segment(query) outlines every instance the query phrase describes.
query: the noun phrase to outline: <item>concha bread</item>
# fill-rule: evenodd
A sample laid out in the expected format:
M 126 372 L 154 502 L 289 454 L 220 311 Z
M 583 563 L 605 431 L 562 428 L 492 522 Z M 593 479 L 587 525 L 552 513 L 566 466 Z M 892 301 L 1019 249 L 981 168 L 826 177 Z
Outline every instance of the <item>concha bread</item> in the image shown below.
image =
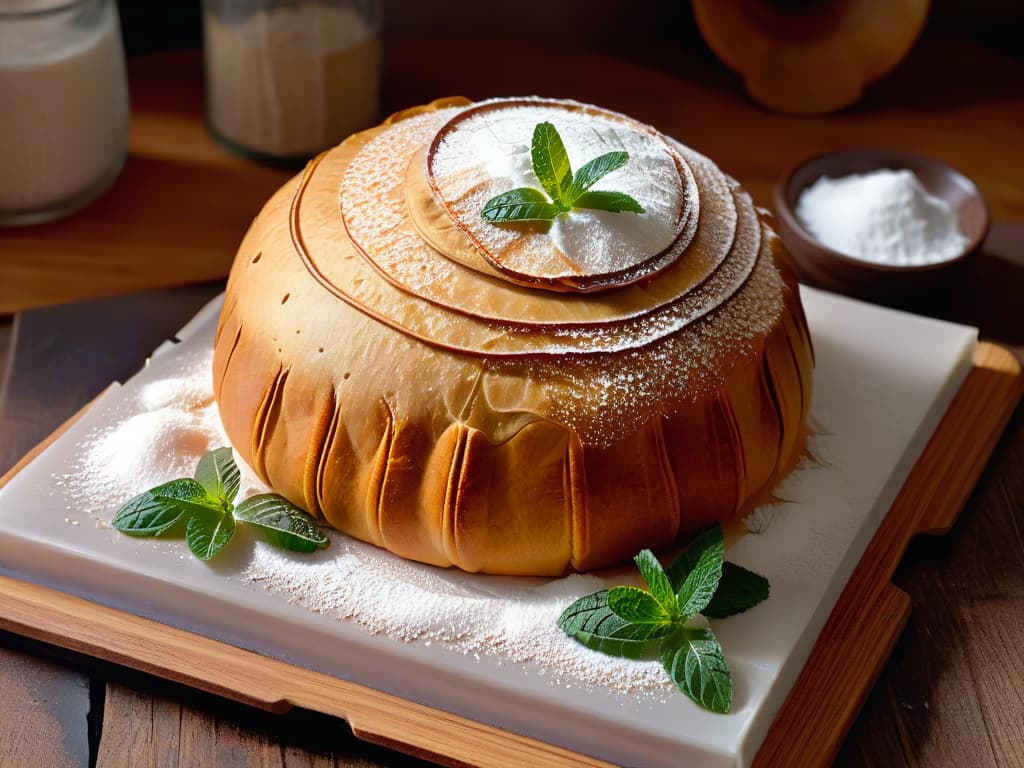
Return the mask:
M 417 561 L 491 573 L 551 575 L 618 564 L 643 548 L 666 549 L 683 535 L 714 522 L 727 523 L 765 500 L 802 454 L 811 392 L 812 348 L 795 281 L 783 247 L 745 191 L 703 156 L 622 115 L 575 103 L 534 99 L 483 102 L 447 99 L 402 112 L 316 158 L 271 198 L 247 232 L 232 269 L 215 342 L 214 389 L 225 428 L 235 448 L 270 487 L 341 531 Z M 573 139 L 632 148 L 630 176 L 607 176 L 609 188 L 632 179 L 646 213 L 568 213 L 550 227 L 487 224 L 478 214 L 487 198 L 508 190 L 529 152 L 530 135 L 509 143 L 501 131 L 544 119 L 564 134 L 574 170 L 591 157 L 580 156 Z M 493 147 L 477 152 L 479 143 L 502 147 L 515 171 L 495 171 Z M 657 178 L 641 182 L 648 164 Z M 646 230 L 644 217 L 661 217 Z

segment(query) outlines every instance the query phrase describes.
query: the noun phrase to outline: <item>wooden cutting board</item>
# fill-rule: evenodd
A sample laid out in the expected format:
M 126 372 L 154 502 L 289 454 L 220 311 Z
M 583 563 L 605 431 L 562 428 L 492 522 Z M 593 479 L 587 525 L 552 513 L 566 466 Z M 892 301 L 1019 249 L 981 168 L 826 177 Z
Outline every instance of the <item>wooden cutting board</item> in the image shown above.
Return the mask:
M 755 763 L 761 765 L 824 765 L 830 762 L 909 616 L 909 599 L 888 581 L 913 534 L 946 531 L 955 520 L 1021 394 L 1023 382 L 1017 363 L 1004 349 L 985 343 L 978 346 L 973 368 L 854 573 L 826 625 L 803 672 L 768 735 Z M 511 766 L 560 765 L 606 765 L 601 761 L 307 670 L 25 582 L 0 577 L 0 628 L 149 672 L 272 711 L 298 706 L 343 717 L 360 737 L 452 765 Z M 188 661 L 179 654 L 183 644 L 192 650 Z M 935 477 L 942 477 L 941 495 L 936 495 Z

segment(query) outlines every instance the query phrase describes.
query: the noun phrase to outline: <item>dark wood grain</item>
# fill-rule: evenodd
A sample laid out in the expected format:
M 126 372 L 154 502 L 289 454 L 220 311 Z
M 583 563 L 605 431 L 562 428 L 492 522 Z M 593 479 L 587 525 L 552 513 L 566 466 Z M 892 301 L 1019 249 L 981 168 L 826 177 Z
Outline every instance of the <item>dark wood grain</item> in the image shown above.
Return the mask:
M 7 713 L 1 722 L 7 725 L 0 729 L 0 766 L 45 765 L 49 768 L 76 768 L 89 765 L 88 719 L 90 707 L 88 676 L 66 665 L 42 659 L 30 652 L 7 647 L 0 640 L 0 712 Z M 0 475 L 19 458 L 26 441 L 17 425 L 5 424 L 0 419 Z M 13 349 L 13 325 L 5 320 L 0 323 L 0 414 L 2 410 Z M 26 437 L 39 436 L 37 431 Z
M 431 768 L 426 762 L 359 741 L 343 721 L 311 711 L 293 710 L 283 716 L 261 711 L 164 681 L 121 671 L 107 684 L 103 731 L 95 768 L 190 768 L 194 766 L 217 766 L 224 768 L 379 768 L 386 766 L 406 768 Z
M 13 337 L 13 324 L 10 318 L 0 317 L 0 403 L 4 402 L 7 378 L 10 365 L 11 342 Z
M 956 526 L 944 537 L 922 537 L 911 545 L 893 581 L 911 596 L 912 611 L 909 623 L 836 762 L 842 768 L 866 766 L 924 766 L 966 763 L 979 767 L 1024 765 L 1024 698 L 1019 681 L 1024 680 L 1024 550 L 1021 515 L 1024 510 L 1024 409 L 1018 409 Z M 1024 359 L 1024 223 L 995 225 L 982 252 L 975 257 L 954 290 L 904 303 L 920 312 L 976 325 Z
M 9 700 L 0 690 L 0 702 L 22 712 L 28 704 L 47 708 L 39 715 L 29 711 L 23 723 L 0 722 L 0 765 L 4 768 L 51 768 L 35 761 L 52 755 L 55 768 L 66 766 L 185 768 L 213 766 L 243 768 L 251 765 L 278 768 L 429 768 L 429 763 L 359 740 L 343 720 L 299 707 L 279 715 L 81 654 L 24 637 L 0 632 L 0 669 L 14 648 L 36 665 L 10 686 Z M 76 699 L 57 695 L 70 670 L 92 685 L 87 703 L 81 685 Z M 90 745 L 78 723 L 84 702 L 88 704 Z M 64 724 L 72 734 L 72 741 L 59 743 Z M 61 718 L 51 717 L 46 710 L 53 710 Z
M 1019 408 L 959 522 L 947 536 L 921 538 L 911 546 L 894 581 L 910 594 L 913 608 L 910 623 L 839 757 L 838 766 L 921 766 L 961 764 L 980 766 L 1024 766 L 1024 700 L 1019 682 L 1024 678 L 1024 552 L 1020 517 L 1024 502 L 1024 411 Z
M 790 693 L 776 717 L 754 761 L 754 766 L 787 765 L 793 754 L 801 755 L 801 763 L 811 764 L 806 755 L 820 756 L 823 761 L 832 762 L 870 690 L 857 682 L 876 681 L 911 613 L 911 597 L 891 584 L 892 578 L 913 535 L 949 530 L 957 520 L 1024 391 L 1020 365 L 1006 349 L 983 342 L 975 350 L 975 368 L 962 385 L 853 572 Z
M 87 721 L 89 710 L 89 682 L 87 676 L 63 665 L 0 645 L 0 712 L 4 713 L 0 730 L 0 766 L 44 766 L 48 768 L 85 768 L 90 760 Z
M 153 685 L 137 682 L 131 685 L 115 682 L 107 684 L 103 731 L 95 768 L 187 768 L 193 766 L 221 766 L 225 768 L 373 768 L 382 764 L 357 753 L 368 748 L 354 738 L 343 722 L 310 713 L 290 717 L 270 715 L 180 690 L 163 691 Z

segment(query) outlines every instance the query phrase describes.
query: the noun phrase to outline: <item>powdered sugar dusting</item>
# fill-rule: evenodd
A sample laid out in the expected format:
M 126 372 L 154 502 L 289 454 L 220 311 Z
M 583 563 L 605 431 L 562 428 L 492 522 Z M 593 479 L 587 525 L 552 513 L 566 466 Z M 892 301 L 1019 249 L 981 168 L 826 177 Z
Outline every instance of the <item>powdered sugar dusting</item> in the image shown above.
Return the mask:
M 589 688 L 602 687 L 619 693 L 663 698 L 673 689 L 657 660 L 635 661 L 611 658 L 588 649 L 565 636 L 557 626 L 558 615 L 576 599 L 605 587 L 603 578 L 575 574 L 561 579 L 519 579 L 462 573 L 407 561 L 363 543 L 336 535 L 339 540 L 310 564 L 262 544 L 242 577 L 319 614 L 353 622 L 372 634 L 383 634 L 408 643 L 436 644 L 465 655 L 498 657 L 503 663 L 530 664 L 553 684 L 567 684 Z
M 599 690 L 640 702 L 659 703 L 678 695 L 656 659 L 638 661 L 613 658 L 590 650 L 564 635 L 557 627 L 557 618 L 573 600 L 614 584 L 640 584 L 632 567 L 601 574 L 576 574 L 561 578 L 505 577 L 466 573 L 408 561 L 332 530 L 328 548 L 305 556 L 284 552 L 257 540 L 238 575 L 227 576 L 330 620 L 349 623 L 373 635 L 382 635 L 404 643 L 439 647 L 476 659 L 487 657 L 502 665 L 513 664 L 553 686 Z M 77 447 L 78 463 L 55 481 L 56 492 L 75 501 L 78 509 L 91 509 L 97 525 L 106 526 L 113 511 L 130 496 L 175 477 L 190 475 L 203 452 L 229 443 L 221 427 L 211 385 L 212 354 L 207 346 L 194 345 L 176 354 L 177 374 L 125 391 L 104 419 L 105 426 L 90 432 Z M 154 540 L 154 554 L 177 558 L 188 557 L 182 542 Z M 242 462 L 242 498 L 268 490 Z M 786 485 L 787 497 L 794 500 L 801 494 L 800 479 L 792 474 Z M 760 513 L 753 521 L 763 529 L 772 518 Z
M 619 354 L 580 359 L 568 358 L 557 362 L 537 361 L 530 364 L 530 372 L 538 381 L 569 382 L 571 386 L 558 386 L 552 404 L 553 418 L 573 426 L 584 444 L 607 447 L 623 435 L 634 433 L 651 417 L 671 415 L 693 403 L 722 384 L 735 365 L 741 364 L 756 354 L 760 341 L 769 331 L 781 310 L 780 288 L 781 278 L 769 259 L 761 258 L 745 287 L 717 310 L 713 322 L 696 323 L 645 348 L 628 350 Z M 492 366 L 496 371 L 513 364 L 500 362 Z
M 378 666 L 363 682 L 403 696 L 407 661 L 436 672 L 423 674 L 423 685 L 404 694 L 423 703 L 473 716 L 473 708 L 458 710 L 448 693 L 496 685 L 488 721 L 543 738 L 541 718 L 564 717 L 569 724 L 584 708 L 602 719 L 610 741 L 606 758 L 620 764 L 675 765 L 693 744 L 707 744 L 712 727 L 726 763 L 755 751 L 826 617 L 909 468 L 970 365 L 967 330 L 807 290 L 803 293 L 819 359 L 813 412 L 828 428 L 810 451 L 823 462 L 812 471 L 796 471 L 776 493 L 792 503 L 753 519 L 765 534 L 740 538 L 726 557 L 768 577 L 773 593 L 766 605 L 712 625 L 723 645 L 736 687 L 735 711 L 727 718 L 702 712 L 649 673 L 658 668 L 621 667 L 556 636 L 539 640 L 534 662 L 511 663 L 505 632 L 522 648 L 531 634 L 518 630 L 537 615 L 533 605 L 592 589 L 592 578 L 623 584 L 621 574 L 564 579 L 511 580 L 467 575 L 460 581 L 443 579 L 450 573 L 427 566 L 397 571 L 409 584 L 383 589 L 389 601 L 404 600 L 389 617 L 363 616 L 373 601 L 352 604 L 364 619 L 325 617 L 321 597 L 349 612 L 332 594 L 343 581 L 378 588 L 360 573 L 392 573 L 384 563 L 377 570 L 361 561 L 379 549 L 341 549 L 350 542 L 333 533 L 334 545 L 310 559 L 294 554 L 292 564 L 277 563 L 278 553 L 247 545 L 224 552 L 229 559 L 240 549 L 248 557 L 244 579 L 230 559 L 223 570 L 192 561 L 182 540 L 138 540 L 100 529 L 129 491 L 105 490 L 73 471 L 55 479 L 77 450 L 85 465 L 102 464 L 95 452 L 97 435 L 111 435 L 148 408 L 181 410 L 174 432 L 183 437 L 216 413 L 207 409 L 210 321 L 121 390 L 109 393 L 76 425 L 5 487 L 5 565 L 40 579 L 68 576 L 56 563 L 80 564 L 81 586 L 145 612 L 151 599 L 193 591 L 195 600 L 177 600 L 163 615 L 170 625 L 206 627 L 213 636 L 240 615 L 252 620 L 248 641 L 238 643 L 313 668 L 327 655 L 318 642 L 339 630 L 332 651 L 340 675 L 363 664 L 364 656 L 346 644 L 358 633 L 379 633 L 360 647 Z M 467 603 L 505 588 L 509 601 L 536 600 L 523 609 L 518 604 L 501 611 L 501 622 L 484 632 L 450 618 L 439 623 L 421 620 L 405 599 L 430 600 L 430 588 Z M 672 742 L 653 759 L 638 758 L 625 728 L 657 721 L 656 737 Z M 141 594 L 129 575 L 137 571 L 168 580 L 168 591 Z M 219 604 L 218 594 L 237 598 L 240 611 L 229 618 L 210 610 Z M 27 561 L 40 550 L 23 546 L 30 540 L 54 542 L 53 556 Z M 485 650 L 448 653 L 447 649 L 467 640 L 477 640 Z M 398 685 L 377 675 L 381 665 L 391 663 Z M 181 455 L 164 466 L 192 465 L 197 456 Z M 175 404 L 169 394 L 191 389 L 187 404 Z M 70 504 L 83 516 L 78 527 L 69 521 Z M 275 652 L 272 645 L 285 635 L 295 642 Z M 311 565 L 308 584 L 303 583 L 299 565 Z M 145 445 L 122 445 L 124 451 L 147 451 Z M 295 630 L 300 626 L 327 630 L 309 634 Z M 83 515 L 92 509 L 96 527 Z M 534 722 L 518 715 L 536 712 Z M 124 482 L 118 471 L 107 479 Z M 114 457 L 112 441 L 104 458 Z
M 425 282 L 443 282 L 451 280 L 456 265 L 432 251 L 429 269 L 423 269 L 419 260 L 407 258 L 409 253 L 423 250 L 424 245 L 414 227 L 408 226 L 404 194 L 410 149 L 427 144 L 446 121 L 459 112 L 459 108 L 449 108 L 414 116 L 401 121 L 376 137 L 354 157 L 345 173 L 341 191 L 341 202 L 347 228 L 352 239 L 364 249 L 385 272 L 417 292 Z M 402 190 L 400 195 L 381 195 L 380 190 Z
M 477 575 L 406 561 L 376 547 L 331 530 L 331 546 L 308 556 L 284 552 L 258 540 L 241 579 L 317 614 L 408 643 L 437 644 L 458 653 L 526 665 L 553 684 L 604 690 L 661 700 L 673 691 L 657 660 L 635 661 L 609 658 L 572 641 L 557 628 L 557 616 L 574 600 L 606 586 L 598 576 L 576 575 L 554 579 Z M 197 346 L 180 355 L 181 375 L 152 381 L 120 400 L 105 427 L 91 431 L 79 447 L 77 464 L 56 480 L 61 492 L 75 498 L 79 509 L 92 509 L 97 525 L 108 525 L 110 513 L 131 496 L 174 478 L 191 475 L 201 455 L 212 448 L 230 444 L 221 426 L 211 384 L 212 350 Z M 239 498 L 269 491 L 241 461 L 242 487 Z M 616 583 L 636 582 L 635 574 L 616 576 Z
M 434 645 L 475 658 L 492 657 L 500 663 L 516 664 L 553 685 L 603 690 L 651 702 L 662 701 L 675 693 L 658 661 L 617 659 L 592 651 L 565 636 L 557 627 L 557 618 L 573 600 L 613 584 L 640 584 L 632 568 L 601 575 L 576 574 L 561 578 L 502 577 L 467 573 L 404 560 L 381 549 L 331 530 L 331 546 L 314 554 L 297 556 L 257 541 L 241 573 L 241 580 L 321 616 L 357 625 L 367 632 L 408 643 Z M 195 345 L 177 354 L 178 374 L 124 392 L 101 427 L 90 432 L 78 447 L 76 464 L 55 480 L 61 494 L 76 500 L 77 508 L 92 510 L 97 525 L 106 526 L 112 511 L 131 496 L 175 477 L 190 476 L 204 451 L 230 444 L 221 426 L 211 384 L 212 351 L 206 346 Z M 268 490 L 242 462 L 241 498 Z M 628 380 L 611 373 L 604 383 L 615 386 Z M 616 407 L 608 418 L 625 418 L 624 411 Z M 795 496 L 799 480 L 793 477 L 788 488 Z M 763 527 L 769 519 L 762 515 L 754 520 Z M 643 392 L 643 383 L 633 380 L 636 391 Z
M 668 145 L 652 130 L 621 117 L 558 105 L 531 104 L 485 108 L 465 118 L 439 143 L 431 165 L 439 193 L 452 207 L 454 213 L 485 248 L 511 270 L 527 275 L 604 274 L 627 269 L 667 249 L 680 232 L 686 200 L 683 184 Z M 644 215 L 578 210 L 556 218 L 548 232 L 540 234 L 488 224 L 479 215 L 488 198 L 524 186 L 542 188 L 532 168 L 531 141 L 536 124 L 550 121 L 562 137 L 571 166 L 576 172 L 587 162 L 609 151 L 628 151 L 630 161 L 597 182 L 591 189 L 623 192 L 632 196 L 646 209 Z
M 448 308 L 414 294 L 427 281 L 451 282 L 456 270 L 466 269 L 434 254 L 435 269 L 408 254 L 425 246 L 401 213 L 402 198 L 385 205 L 369 206 L 360 188 L 363 162 L 380 185 L 403 187 L 404 164 L 387 158 L 406 157 L 410 144 L 429 139 L 443 117 L 427 114 L 398 123 L 356 155 L 344 176 L 358 186 L 341 192 L 353 239 L 364 238 L 388 279 L 361 259 L 330 259 L 336 252 L 329 237 L 321 243 L 315 229 L 308 234 L 313 264 L 327 263 L 331 282 L 348 295 L 413 334 L 454 351 L 486 356 L 487 377 L 518 378 L 544 391 L 546 414 L 570 427 L 586 445 L 607 446 L 640 427 L 648 418 L 675 413 L 719 386 L 735 365 L 752 356 L 783 310 L 783 282 L 771 262 L 775 236 L 761 224 L 748 195 L 704 157 L 676 143 L 674 147 L 692 170 L 700 191 L 700 222 L 689 249 L 681 258 L 711 254 L 717 268 L 697 287 L 645 314 L 615 322 L 580 324 L 570 322 L 539 327 L 474 317 L 470 308 Z M 315 172 L 310 187 L 315 195 L 331 184 Z
M 514 323 L 516 327 L 591 320 L 602 322 L 626 319 L 644 311 L 636 305 L 625 311 L 618 309 L 614 297 L 604 293 L 599 303 L 589 294 L 557 293 L 524 286 L 479 271 L 456 254 L 440 252 L 432 246 L 408 209 L 415 203 L 409 193 L 411 165 L 424 162 L 425 145 L 450 115 L 450 111 L 423 114 L 399 122 L 366 144 L 342 170 L 341 204 L 348 235 L 380 272 L 364 270 L 375 283 L 383 277 L 405 292 L 456 313 L 488 321 Z M 615 286 L 620 278 L 628 282 L 666 269 L 666 276 L 677 270 L 707 276 L 727 256 L 734 227 L 733 220 L 706 215 L 698 246 L 692 246 L 701 216 L 700 194 L 718 198 L 718 207 L 729 204 L 730 193 L 717 168 L 692 151 L 678 148 L 692 156 L 690 163 L 679 157 L 679 172 L 685 177 L 688 201 L 687 214 L 679 236 L 664 253 L 631 271 L 594 280 L 589 284 Z M 648 309 L 661 307 L 680 297 L 655 287 L 650 294 Z M 363 284 L 352 279 L 346 283 L 346 292 L 358 292 Z M 311 180 L 317 195 L 322 191 L 319 171 Z M 330 240 L 324 261 L 337 250 Z M 698 192 L 698 172 L 704 191 Z M 316 233 L 309 233 L 310 242 L 316 242 Z M 717 207 L 709 199 L 709 209 Z M 470 241 L 460 233 L 470 249 Z
M 83 508 L 96 509 L 115 507 L 127 498 L 174 478 L 192 475 L 197 457 L 214 447 L 227 444 L 219 419 L 210 381 L 211 350 L 209 354 L 184 360 L 180 376 L 156 380 L 140 388 L 133 398 L 121 402 L 109 425 L 90 433 L 87 443 L 70 475 L 83 499 Z

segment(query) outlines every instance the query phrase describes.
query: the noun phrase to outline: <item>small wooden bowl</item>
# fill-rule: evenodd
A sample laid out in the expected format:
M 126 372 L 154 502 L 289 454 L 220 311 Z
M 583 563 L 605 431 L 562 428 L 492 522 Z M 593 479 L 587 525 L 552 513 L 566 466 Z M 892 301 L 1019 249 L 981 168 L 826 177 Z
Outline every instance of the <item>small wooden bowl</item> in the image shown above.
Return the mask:
M 954 275 L 967 257 L 979 248 L 989 229 L 989 214 L 983 197 L 973 182 L 950 166 L 932 158 L 895 150 L 850 150 L 813 157 L 799 165 L 783 177 L 774 190 L 774 200 L 779 232 L 794 259 L 802 280 L 826 289 L 864 298 L 895 299 L 916 295 L 923 291 L 939 287 Z M 907 169 L 913 171 L 929 193 L 945 201 L 957 213 L 960 228 L 968 241 L 962 253 L 938 263 L 916 266 L 895 266 L 876 264 L 835 251 L 816 240 L 801 224 L 796 214 L 798 202 L 802 191 L 823 176 L 834 178 L 874 171 L 881 169 Z

